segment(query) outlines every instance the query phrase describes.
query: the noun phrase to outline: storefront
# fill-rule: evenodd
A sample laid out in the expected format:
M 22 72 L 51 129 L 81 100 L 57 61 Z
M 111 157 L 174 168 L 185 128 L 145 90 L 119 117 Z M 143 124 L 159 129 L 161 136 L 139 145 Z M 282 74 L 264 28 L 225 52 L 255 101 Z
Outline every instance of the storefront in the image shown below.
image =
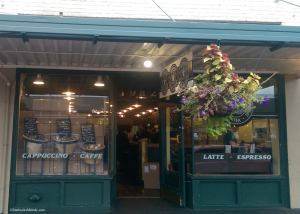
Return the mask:
M 49 41 L 56 46 L 58 40 L 62 50 L 66 48 L 68 41 L 79 40 L 82 45 L 78 56 L 65 57 L 63 53 L 54 52 L 53 56 L 44 58 L 49 62 L 39 68 L 21 68 L 17 65 L 11 65 L 16 69 L 12 142 L 9 200 L 9 209 L 11 213 L 25 209 L 35 208 L 48 212 L 89 212 L 110 211 L 117 196 L 117 183 L 118 155 L 117 132 L 118 127 L 129 125 L 136 127 L 144 122 L 159 133 L 159 149 L 151 150 L 159 154 L 160 187 L 159 196 L 181 206 L 186 206 L 193 209 L 256 207 L 290 207 L 289 191 L 285 99 L 285 78 L 280 72 L 264 85 L 259 95 L 266 96 L 270 99 L 267 107 L 257 106 L 251 113 L 234 112 L 235 135 L 240 146 L 236 148 L 224 145 L 222 137 L 216 139 L 208 138 L 204 128 L 199 126 L 199 119 L 186 118 L 183 112 L 174 111 L 180 104 L 180 99 L 175 94 L 159 99 L 159 93 L 169 87 L 174 80 L 168 76 L 167 85 L 160 73 L 161 69 L 156 67 L 148 70 L 140 67 L 139 55 L 133 54 L 141 50 L 149 55 L 154 47 L 158 49 L 166 44 L 170 44 L 152 60 L 164 67 L 170 65 L 186 53 L 193 52 L 194 74 L 201 71 L 201 57 L 199 53 L 203 47 L 211 42 L 224 44 L 223 48 L 235 53 L 246 53 L 264 50 L 267 46 L 274 49 L 283 47 L 287 49 L 299 45 L 300 39 L 292 36 L 299 29 L 289 28 L 283 33 L 278 25 L 270 27 L 274 31 L 272 35 L 257 26 L 248 26 L 230 25 L 230 30 L 221 24 L 209 25 L 219 31 L 207 30 L 212 34 L 202 33 L 207 24 L 193 23 L 169 23 L 165 26 L 159 22 L 104 22 L 93 25 L 90 20 L 78 19 L 76 25 L 80 25 L 80 34 L 76 28 L 66 30 L 72 20 L 68 20 L 64 23 L 56 18 L 48 18 L 42 21 L 46 25 L 58 24 L 50 30 L 36 27 L 41 25 L 40 21 L 25 17 L 24 33 L 20 34 L 25 42 L 36 39 L 45 44 L 44 51 L 33 53 L 37 56 L 44 56 Z M 72 60 L 80 65 L 96 60 L 102 53 L 103 58 L 98 67 L 72 69 Z M 52 61 L 67 61 L 71 68 L 66 67 L 58 69 L 50 66 Z M 14 32 L 11 20 L 6 20 L 9 24 L 5 38 L 18 37 Z M 262 63 L 261 75 L 264 79 L 270 76 L 270 70 L 262 71 L 272 65 Z M 108 52 L 105 56 L 101 51 L 101 45 L 92 46 L 101 42 Z M 186 73 L 176 73 L 176 79 L 185 78 Z M 127 116 L 123 111 L 130 107 L 133 112 Z M 249 73 L 241 65 L 238 73 Z M 91 43 L 91 47 L 87 52 L 82 53 L 86 48 L 87 42 Z M 143 164 L 137 167 L 143 175 L 144 169 Z M 121 115 L 133 119 L 123 122 Z M 114 69 L 105 68 L 106 60 Z M 115 47 L 121 48 L 119 53 L 113 54 Z M 282 38 L 288 38 L 290 43 L 282 43 Z M 255 41 L 251 34 L 258 29 Z M 124 69 L 115 65 L 126 64 Z M 252 61 L 255 65 L 259 57 Z M 246 35 L 243 27 L 250 33 Z M 165 54 L 172 49 L 171 55 Z M 85 54 L 91 58 L 84 59 Z M 17 25 L 19 20 L 13 20 Z M 118 47 L 117 42 L 123 43 Z M 126 55 L 129 50 L 133 53 Z

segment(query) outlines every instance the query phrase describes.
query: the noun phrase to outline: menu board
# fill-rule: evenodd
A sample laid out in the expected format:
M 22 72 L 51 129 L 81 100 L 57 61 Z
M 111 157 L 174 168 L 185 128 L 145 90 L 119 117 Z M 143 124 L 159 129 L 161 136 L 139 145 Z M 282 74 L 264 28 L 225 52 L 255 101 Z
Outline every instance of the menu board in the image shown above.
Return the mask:
M 81 124 L 81 130 L 83 142 L 92 143 L 96 143 L 94 127 L 94 124 L 90 123 L 92 124 Z
M 37 118 L 30 118 L 26 117 L 25 119 L 24 117 L 24 134 L 27 135 L 36 135 L 38 134 L 37 127 L 37 122 L 36 124 Z
M 56 120 L 57 126 L 57 133 L 66 134 L 70 134 L 72 133 L 71 124 L 71 120 L 69 119 L 59 119 L 61 120 Z

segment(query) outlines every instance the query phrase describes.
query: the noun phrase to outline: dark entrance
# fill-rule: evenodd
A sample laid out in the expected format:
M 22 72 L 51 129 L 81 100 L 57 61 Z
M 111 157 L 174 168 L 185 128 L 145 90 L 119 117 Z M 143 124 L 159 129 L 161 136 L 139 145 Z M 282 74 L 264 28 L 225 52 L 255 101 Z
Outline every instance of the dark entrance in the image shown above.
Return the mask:
M 159 115 L 156 101 L 142 101 L 142 99 L 136 99 L 138 100 L 117 101 L 117 135 L 116 139 L 117 147 L 117 197 L 160 197 L 159 172 L 159 164 L 160 160 L 159 155 L 159 134 L 158 129 L 159 119 Z

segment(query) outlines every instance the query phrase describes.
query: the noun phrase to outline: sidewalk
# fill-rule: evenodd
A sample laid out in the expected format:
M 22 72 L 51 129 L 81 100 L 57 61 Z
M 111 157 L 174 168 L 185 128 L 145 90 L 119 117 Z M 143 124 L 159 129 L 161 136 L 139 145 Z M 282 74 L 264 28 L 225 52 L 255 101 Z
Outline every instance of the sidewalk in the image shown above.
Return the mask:
M 300 214 L 300 209 L 296 210 L 292 210 L 285 208 L 265 208 L 253 209 L 255 208 L 247 209 L 235 209 L 213 210 L 199 210 L 195 211 L 187 208 L 180 207 L 165 200 L 160 198 L 117 198 L 111 210 L 110 214 L 127 214 L 131 213 L 138 214 L 174 214 L 233 214 Z

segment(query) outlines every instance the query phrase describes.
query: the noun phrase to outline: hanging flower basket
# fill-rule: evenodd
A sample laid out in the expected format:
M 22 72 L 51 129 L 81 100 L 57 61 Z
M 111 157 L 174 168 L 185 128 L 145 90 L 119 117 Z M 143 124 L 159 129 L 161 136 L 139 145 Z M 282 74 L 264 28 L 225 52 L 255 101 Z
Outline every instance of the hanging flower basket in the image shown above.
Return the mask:
M 205 56 L 203 60 L 205 67 L 205 72 L 195 77 L 192 86 L 182 87 L 178 84 L 177 88 L 179 92 L 178 96 L 182 96 L 182 107 L 177 111 L 185 111 L 194 117 L 202 118 L 202 124 L 206 129 L 206 131 L 210 136 L 215 137 L 221 135 L 227 131 L 227 127 L 231 127 L 231 122 L 233 118 L 232 111 L 238 109 L 243 112 L 249 112 L 253 107 L 253 103 L 259 103 L 266 106 L 269 100 L 267 97 L 260 97 L 255 94 L 261 89 L 261 85 L 270 79 L 275 73 L 265 81 L 262 83 L 259 82 L 261 78 L 256 74 L 251 73 L 247 78 L 239 77 L 234 71 L 227 54 L 222 52 L 217 45 L 212 44 L 203 50 L 202 56 Z

